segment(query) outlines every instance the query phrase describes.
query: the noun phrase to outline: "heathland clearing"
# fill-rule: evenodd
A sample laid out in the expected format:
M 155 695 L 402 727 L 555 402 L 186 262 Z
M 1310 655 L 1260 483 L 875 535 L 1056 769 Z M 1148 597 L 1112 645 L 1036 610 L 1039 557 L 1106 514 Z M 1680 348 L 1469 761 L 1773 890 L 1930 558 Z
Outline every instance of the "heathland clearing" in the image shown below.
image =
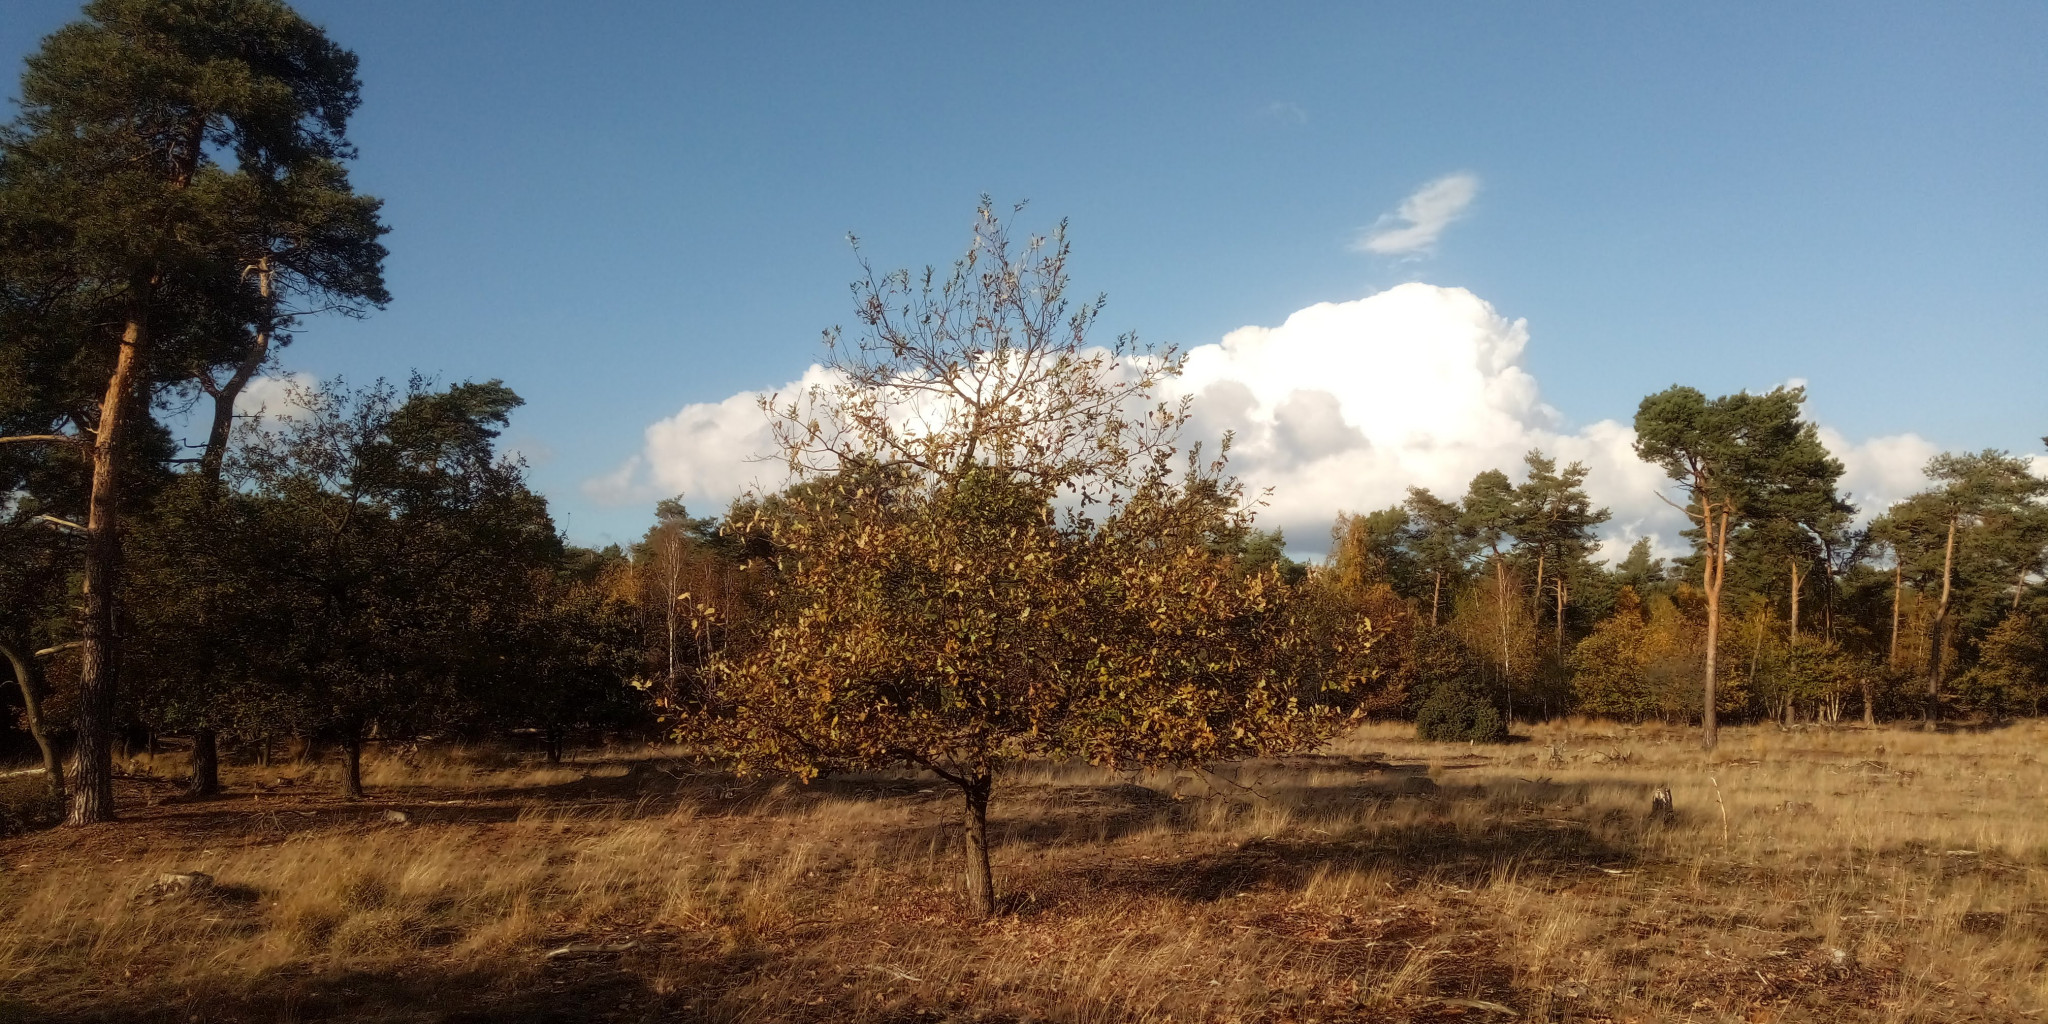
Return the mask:
M 2048 726 L 2032 722 L 1972 733 L 1754 727 L 1729 730 L 1718 753 L 1702 756 L 1688 731 L 1591 724 L 1536 726 L 1527 742 L 1495 747 L 1415 743 L 1403 725 L 1372 726 L 1313 756 L 1218 766 L 1214 773 L 1111 773 L 1083 767 L 1026 766 L 1003 777 L 991 815 L 1003 913 L 982 922 L 962 905 L 959 806 L 952 789 L 908 773 L 829 778 L 809 786 L 731 778 L 665 752 L 595 756 L 552 770 L 469 751 L 370 762 L 370 801 L 330 799 L 322 770 L 232 768 L 226 799 L 139 805 L 174 788 L 135 776 L 135 809 L 121 823 L 0 839 L 0 1017 L 28 1020 L 1356 1020 L 2023 1020 L 2048 1008 L 2048 826 L 2040 813 L 2048 772 L 2036 758 Z M 160 874 L 197 871 L 213 877 L 210 893 L 155 893 Z M 1676 815 L 1652 816 L 1651 792 L 1670 786 Z

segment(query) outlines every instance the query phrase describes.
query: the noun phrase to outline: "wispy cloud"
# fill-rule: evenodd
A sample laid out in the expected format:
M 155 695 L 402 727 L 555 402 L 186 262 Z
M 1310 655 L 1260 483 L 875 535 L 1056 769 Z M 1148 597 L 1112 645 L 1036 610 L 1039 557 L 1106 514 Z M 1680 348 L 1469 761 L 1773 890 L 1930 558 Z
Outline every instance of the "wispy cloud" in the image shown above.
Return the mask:
M 1432 249 L 1448 225 L 1463 215 L 1476 197 L 1480 184 L 1477 175 L 1460 171 L 1429 182 L 1407 197 L 1393 213 L 1384 215 L 1353 244 L 1355 249 L 1386 255 L 1405 255 L 1425 253 Z
M 1296 103 L 1285 101 L 1274 101 L 1261 109 L 1262 116 L 1269 120 L 1286 125 L 1305 125 L 1309 120 L 1309 116 L 1305 110 Z

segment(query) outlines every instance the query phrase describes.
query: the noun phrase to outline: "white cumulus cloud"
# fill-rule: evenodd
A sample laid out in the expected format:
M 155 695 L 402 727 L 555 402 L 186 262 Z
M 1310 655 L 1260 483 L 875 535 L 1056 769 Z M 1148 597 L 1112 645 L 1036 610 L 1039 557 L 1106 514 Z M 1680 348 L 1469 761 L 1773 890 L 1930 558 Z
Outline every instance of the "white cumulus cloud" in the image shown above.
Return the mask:
M 1459 172 L 1431 181 L 1407 197 L 1393 213 L 1384 215 L 1356 241 L 1353 248 L 1384 255 L 1405 255 L 1425 253 L 1431 250 L 1449 225 L 1464 214 L 1477 196 L 1480 183 L 1476 174 Z
M 1929 485 L 1923 468 L 1940 450 L 1933 442 L 1911 433 L 1875 437 L 1859 443 L 1850 441 L 1833 428 L 1821 427 L 1821 442 L 1844 464 L 1844 474 L 1837 487 L 1844 498 L 1857 507 L 1861 518 L 1867 520 L 1883 512 L 1892 504 Z
M 1662 471 L 1634 456 L 1634 432 L 1624 419 L 1605 419 L 1575 428 L 1541 398 L 1537 380 L 1523 366 L 1530 328 L 1465 289 L 1409 283 L 1358 300 L 1310 305 L 1273 327 L 1248 326 L 1188 351 L 1186 371 L 1166 396 L 1192 395 L 1194 420 L 1187 438 L 1213 444 L 1227 431 L 1234 435 L 1231 468 L 1255 491 L 1269 491 L 1259 522 L 1283 529 L 1296 553 L 1321 553 L 1336 513 L 1385 507 L 1404 500 L 1408 486 L 1428 487 L 1447 500 L 1461 497 L 1474 474 L 1498 467 L 1519 481 L 1530 449 L 1589 466 L 1588 492 L 1614 513 L 1605 531 L 1604 555 L 1617 557 L 1638 537 L 1648 536 L 1662 555 L 1683 550 L 1681 516 L 1658 496 L 1673 493 Z M 679 493 L 694 507 L 715 508 L 751 487 L 775 488 L 787 481 L 783 464 L 764 460 L 774 445 L 758 392 L 748 390 L 720 401 L 693 404 L 646 428 L 641 451 L 614 470 L 584 482 L 585 493 L 602 502 L 641 502 Z M 1937 448 L 1911 433 L 1854 442 L 1823 428 L 1822 439 L 1847 467 L 1842 488 L 1868 517 L 1924 485 L 1921 468 Z M 787 397 L 832 378 L 815 366 L 776 392 Z
M 314 387 L 318 383 L 312 375 L 302 372 L 290 372 L 279 376 L 256 376 L 251 378 L 236 399 L 235 411 L 238 416 L 260 415 L 273 419 L 294 419 L 304 414 L 304 410 L 291 402 L 289 396 L 293 388 L 305 389 Z
M 814 364 L 798 379 L 771 391 L 744 391 L 717 402 L 694 403 L 644 429 L 642 451 L 609 472 L 583 481 L 584 494 L 603 504 L 620 505 L 679 495 L 701 511 L 719 508 L 749 489 L 774 490 L 789 482 L 786 464 L 772 457 L 775 447 L 769 416 L 759 405 L 764 397 L 778 394 L 786 401 L 835 379 L 831 372 Z
M 1338 510 L 1364 511 L 1401 502 L 1412 484 L 1455 499 L 1477 472 L 1497 467 L 1518 475 L 1524 454 L 1536 447 L 1563 460 L 1588 463 L 1594 496 L 1614 507 L 1616 535 L 1658 531 L 1666 508 L 1655 496 L 1663 475 L 1633 456 L 1633 431 L 1612 420 L 1569 431 L 1558 412 L 1541 401 L 1537 382 L 1521 364 L 1530 335 L 1525 321 L 1508 319 L 1468 290 L 1407 283 L 1360 300 L 1308 306 L 1276 327 L 1246 327 L 1191 351 L 1178 388 L 1194 396 L 1197 435 L 1235 434 L 1232 466 L 1249 484 L 1272 490 L 1262 520 L 1285 530 L 1295 550 L 1319 550 Z

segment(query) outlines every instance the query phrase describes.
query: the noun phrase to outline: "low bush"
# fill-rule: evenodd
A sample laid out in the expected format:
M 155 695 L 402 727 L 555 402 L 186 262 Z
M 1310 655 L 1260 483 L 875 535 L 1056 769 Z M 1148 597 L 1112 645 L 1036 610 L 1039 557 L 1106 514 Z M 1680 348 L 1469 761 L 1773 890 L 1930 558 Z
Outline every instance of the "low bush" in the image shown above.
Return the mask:
M 1418 738 L 1430 741 L 1464 741 L 1496 743 L 1505 741 L 1508 735 L 1506 720 L 1490 698 L 1468 685 L 1459 683 L 1446 683 L 1437 687 L 1418 708 L 1416 719 Z
M 62 802 L 51 793 L 44 774 L 38 772 L 0 777 L 0 838 L 54 825 L 63 818 Z

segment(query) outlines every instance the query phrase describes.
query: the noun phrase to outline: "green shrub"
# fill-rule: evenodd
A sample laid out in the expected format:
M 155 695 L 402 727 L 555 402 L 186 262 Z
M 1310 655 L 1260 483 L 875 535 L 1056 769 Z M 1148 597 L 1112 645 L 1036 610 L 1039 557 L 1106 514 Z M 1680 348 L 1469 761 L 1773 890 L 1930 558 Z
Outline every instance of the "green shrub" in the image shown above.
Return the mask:
M 1446 683 L 1437 687 L 1419 707 L 1416 718 L 1418 737 L 1428 741 L 1470 741 L 1496 743 L 1505 741 L 1508 735 L 1507 723 L 1490 698 L 1468 685 L 1457 683 Z

